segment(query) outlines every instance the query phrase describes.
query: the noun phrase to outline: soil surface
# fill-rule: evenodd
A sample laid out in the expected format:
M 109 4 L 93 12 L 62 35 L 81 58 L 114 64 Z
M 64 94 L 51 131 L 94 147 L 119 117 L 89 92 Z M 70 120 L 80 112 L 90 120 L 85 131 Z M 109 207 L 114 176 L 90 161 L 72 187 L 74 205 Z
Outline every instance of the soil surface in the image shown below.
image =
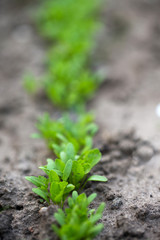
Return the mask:
M 107 175 L 109 180 L 107 184 L 97 183 L 88 184 L 85 190 L 87 194 L 98 192 L 98 198 L 93 204 L 96 208 L 101 201 L 106 202 L 106 208 L 103 216 L 104 230 L 96 239 L 121 240 L 141 239 L 146 240 L 160 240 L 160 155 L 159 151 L 160 137 L 160 120 L 155 113 L 155 109 L 160 100 L 160 43 L 159 39 L 160 33 L 160 0 L 108 0 L 102 11 L 102 19 L 104 23 L 104 29 L 98 37 L 98 46 L 93 56 L 93 65 L 105 76 L 106 80 L 98 91 L 93 101 L 89 103 L 88 108 L 95 110 L 100 130 L 95 139 L 95 146 L 100 148 L 102 155 L 101 163 L 92 172 Z M 51 155 L 42 140 L 35 140 L 30 138 L 31 133 L 36 132 L 35 125 L 38 116 L 47 111 L 56 118 L 60 115 L 59 111 L 49 104 L 48 100 L 41 94 L 32 98 L 25 93 L 22 84 L 22 77 L 25 72 L 33 72 L 38 78 L 44 71 L 44 62 L 46 45 L 37 33 L 32 17 L 37 6 L 36 2 L 15 0 L 0 0 L 0 7 L 0 144 L 0 240 L 33 240 L 56 239 L 50 224 L 54 222 L 53 213 L 57 210 L 56 206 L 48 206 L 41 203 L 40 198 L 31 192 L 32 185 L 23 178 L 27 175 L 37 175 L 42 172 L 37 167 L 45 163 L 45 159 Z

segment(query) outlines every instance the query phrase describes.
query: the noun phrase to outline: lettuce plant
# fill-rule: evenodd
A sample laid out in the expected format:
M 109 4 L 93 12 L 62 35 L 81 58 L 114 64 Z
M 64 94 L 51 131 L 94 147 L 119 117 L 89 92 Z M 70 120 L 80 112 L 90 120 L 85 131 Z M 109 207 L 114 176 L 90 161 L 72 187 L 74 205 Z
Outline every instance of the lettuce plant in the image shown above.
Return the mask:
M 94 176 L 87 177 L 93 167 L 100 161 L 101 155 L 98 149 L 94 149 L 86 151 L 85 153 L 77 156 L 74 147 L 72 143 L 68 143 L 65 150 L 60 153 L 60 157 L 54 160 L 50 159 L 47 160 L 47 165 L 40 167 L 47 175 L 49 177 L 39 176 L 40 177 L 30 176 L 26 177 L 26 179 L 38 187 L 33 189 L 33 191 L 44 199 L 49 203 L 51 198 L 53 203 L 63 205 L 64 200 L 73 189 L 77 189 L 83 188 L 88 181 L 101 181 L 105 182 L 107 181 L 106 177 L 97 175 L 92 175 Z
M 74 145 L 75 151 L 78 153 L 82 153 L 86 151 L 87 150 L 91 149 L 92 145 L 92 138 L 95 134 L 98 129 L 97 125 L 93 123 L 93 115 L 91 114 L 83 114 L 79 116 L 77 120 L 73 121 L 68 115 L 66 115 L 58 120 L 52 120 L 49 116 L 48 114 L 44 114 L 44 116 L 40 118 L 37 124 L 37 129 L 39 130 L 39 134 L 34 134 L 33 137 L 37 137 L 45 139 L 49 148 L 54 150 L 55 154 L 59 156 L 61 151 L 63 151 L 66 146 L 67 143 L 70 142 Z
M 89 206 L 92 202 L 96 196 L 96 194 L 95 193 L 91 194 L 87 199 L 87 196 L 83 193 L 79 195 L 75 190 L 72 194 L 72 199 L 70 196 L 68 199 L 68 208 L 67 208 L 63 211 L 62 209 L 58 209 L 58 212 L 54 214 L 55 219 L 57 220 L 57 224 L 53 224 L 52 227 L 55 232 L 61 240 L 90 240 L 97 236 L 102 230 L 103 228 L 103 224 L 101 223 L 96 224 L 101 218 L 105 207 L 105 203 L 101 203 L 97 210 L 93 209 L 89 209 Z

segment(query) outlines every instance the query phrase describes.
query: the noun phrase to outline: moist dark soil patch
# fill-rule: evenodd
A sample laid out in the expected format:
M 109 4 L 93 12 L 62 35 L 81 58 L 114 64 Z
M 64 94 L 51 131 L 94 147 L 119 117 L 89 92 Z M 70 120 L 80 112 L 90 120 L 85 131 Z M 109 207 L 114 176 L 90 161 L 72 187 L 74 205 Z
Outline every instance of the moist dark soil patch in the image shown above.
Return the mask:
M 103 155 L 100 164 L 94 169 L 94 173 L 106 175 L 109 179 L 107 183 L 93 183 L 86 186 L 85 192 L 89 194 L 96 191 L 98 196 L 92 207 L 97 207 L 102 200 L 107 204 L 102 221 L 105 227 L 103 232 L 96 239 L 122 240 L 138 239 L 149 240 L 160 240 L 160 157 L 159 152 L 160 132 L 157 127 L 159 120 L 153 114 L 154 109 L 159 100 L 160 93 L 159 68 L 159 32 L 160 26 L 159 21 L 160 1 L 138 0 L 109 0 L 103 10 L 103 18 L 106 25 L 105 33 L 100 38 L 100 48 L 94 59 L 106 73 L 106 82 L 96 95 L 95 99 L 90 104 L 92 109 L 95 109 L 100 131 L 95 140 L 95 146 L 100 148 Z M 25 1 L 25 5 L 18 0 L 2 0 L 0 4 L 0 167 L 0 240 L 34 240 L 57 239 L 51 229 L 51 224 L 54 220 L 53 215 L 57 208 L 56 206 L 48 206 L 40 201 L 40 198 L 31 192 L 32 185 L 23 178 L 27 175 L 37 175 L 41 173 L 37 166 L 42 165 L 50 154 L 42 140 L 36 140 L 30 139 L 30 134 L 36 131 L 34 126 L 38 116 L 47 111 L 56 118 L 60 115 L 59 111 L 52 107 L 44 97 L 40 95 L 36 99 L 28 97 L 22 86 L 22 74 L 27 71 L 33 72 L 38 77 L 43 73 L 44 67 L 45 45 L 38 36 L 30 16 L 34 9 L 33 1 Z M 135 127 L 140 138 L 132 131 L 125 131 L 131 127 Z M 112 134 L 123 128 L 122 133 Z M 141 29 L 145 30 L 143 35 Z

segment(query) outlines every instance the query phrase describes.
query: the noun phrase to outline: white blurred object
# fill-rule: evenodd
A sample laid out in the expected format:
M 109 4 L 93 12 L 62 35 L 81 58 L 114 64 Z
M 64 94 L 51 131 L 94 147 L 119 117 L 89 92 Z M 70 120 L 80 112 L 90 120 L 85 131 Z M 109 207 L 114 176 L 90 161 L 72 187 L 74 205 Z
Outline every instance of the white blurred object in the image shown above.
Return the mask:
M 160 116 L 160 103 L 159 103 L 156 108 L 156 114 L 159 118 Z

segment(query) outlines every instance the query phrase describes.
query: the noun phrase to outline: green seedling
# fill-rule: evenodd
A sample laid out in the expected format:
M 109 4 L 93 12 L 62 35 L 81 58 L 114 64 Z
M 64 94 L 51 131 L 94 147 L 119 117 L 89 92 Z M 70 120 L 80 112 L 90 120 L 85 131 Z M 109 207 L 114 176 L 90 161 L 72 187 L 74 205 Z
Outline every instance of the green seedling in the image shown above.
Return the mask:
M 78 106 L 84 106 L 86 99 L 90 99 L 95 91 L 97 87 L 99 82 L 98 78 L 94 73 L 94 75 L 88 70 L 87 70 L 82 66 L 81 66 L 83 58 L 81 57 L 76 56 L 73 60 L 71 59 L 68 61 L 61 61 L 54 63 L 50 64 L 49 73 L 46 77 L 45 83 L 45 87 L 44 88 L 47 95 L 51 102 L 62 108 L 69 108 L 76 109 L 80 107 Z
M 34 192 L 43 198 L 49 203 L 51 198 L 53 203 L 60 204 L 58 205 L 63 205 L 64 202 L 69 193 L 74 189 L 78 189 L 83 188 L 88 181 L 99 181 L 106 182 L 107 178 L 103 176 L 96 175 L 90 176 L 92 177 L 87 177 L 91 170 L 99 161 L 101 157 L 101 154 L 98 149 L 94 149 L 86 151 L 83 155 L 76 155 L 74 147 L 72 143 L 68 143 L 65 150 L 60 153 L 60 157 L 54 160 L 50 159 L 47 160 L 47 165 L 40 167 L 47 175 L 47 178 L 42 176 L 37 177 L 31 176 L 25 178 L 38 187 L 33 189 Z
M 97 125 L 92 122 L 94 118 L 92 114 L 83 114 L 75 121 L 71 120 L 71 118 L 67 115 L 66 115 L 58 120 L 52 120 L 49 116 L 48 114 L 44 114 L 44 116 L 40 118 L 37 124 L 37 129 L 39 130 L 39 134 L 34 134 L 33 137 L 44 138 L 46 141 L 49 148 L 54 150 L 55 154 L 60 157 L 60 152 L 64 150 L 69 141 L 70 142 L 74 145 L 75 151 L 79 154 L 80 154 L 92 148 L 92 137 L 94 136 L 98 129 Z
M 29 74 L 28 74 L 24 76 L 23 85 L 26 91 L 30 94 L 35 94 L 37 92 L 38 86 L 36 81 L 33 75 Z
M 44 170 L 48 176 L 48 178 L 41 176 L 36 177 L 34 176 L 30 176 L 26 177 L 26 181 L 27 180 L 34 184 L 38 188 L 33 188 L 32 191 L 44 199 L 49 205 L 50 203 L 50 199 L 54 204 L 58 204 L 62 207 L 65 200 L 65 199 L 71 191 L 75 188 L 74 185 L 70 184 L 66 181 L 59 177 L 59 176 L 57 173 L 57 171 L 51 169 L 54 169 L 52 165 L 54 163 L 48 159 L 47 169 L 46 167 L 45 170 Z
M 84 107 L 86 101 L 92 98 L 96 89 L 101 82 L 99 77 L 97 74 L 93 74 L 88 69 L 88 64 L 91 52 L 94 47 L 94 38 L 95 34 L 100 27 L 100 25 L 96 19 L 96 15 L 100 5 L 100 0 L 67 0 L 63 1 L 59 0 L 45 0 L 37 13 L 37 23 L 41 34 L 50 40 L 50 49 L 49 49 L 46 61 L 47 71 L 43 78 L 43 84 L 42 88 L 52 103 L 62 108 L 78 109 Z M 34 92 L 34 83 L 28 79 L 25 84 L 25 88 L 30 92 Z
M 93 209 L 90 209 L 89 206 L 92 202 L 95 199 L 96 195 L 95 193 L 91 194 L 87 199 L 87 197 L 84 193 L 79 195 L 75 190 L 72 194 L 72 199 L 70 196 L 68 199 L 68 208 L 67 208 L 63 211 L 62 209 L 58 209 L 58 212 L 54 214 L 55 219 L 57 220 L 57 224 L 53 224 L 52 227 L 54 231 L 61 240 L 90 240 L 94 238 L 102 231 L 103 227 L 104 227 L 102 223 L 97 223 L 101 218 L 105 207 L 105 203 L 101 203 L 97 210 Z
M 40 32 L 46 37 L 52 40 L 53 39 L 62 39 L 63 34 L 64 36 L 67 35 L 62 32 L 72 29 L 72 26 L 76 26 L 78 27 L 80 23 L 83 27 L 85 27 L 85 21 L 89 19 L 94 23 L 95 23 L 95 17 L 100 5 L 100 1 L 98 0 L 87 0 L 89 1 L 81 0 L 76 0 L 78 1 L 71 0 L 67 0 L 63 1 L 57 0 L 54 1 L 50 0 L 46 0 L 42 5 L 37 15 L 37 23 L 39 27 Z

